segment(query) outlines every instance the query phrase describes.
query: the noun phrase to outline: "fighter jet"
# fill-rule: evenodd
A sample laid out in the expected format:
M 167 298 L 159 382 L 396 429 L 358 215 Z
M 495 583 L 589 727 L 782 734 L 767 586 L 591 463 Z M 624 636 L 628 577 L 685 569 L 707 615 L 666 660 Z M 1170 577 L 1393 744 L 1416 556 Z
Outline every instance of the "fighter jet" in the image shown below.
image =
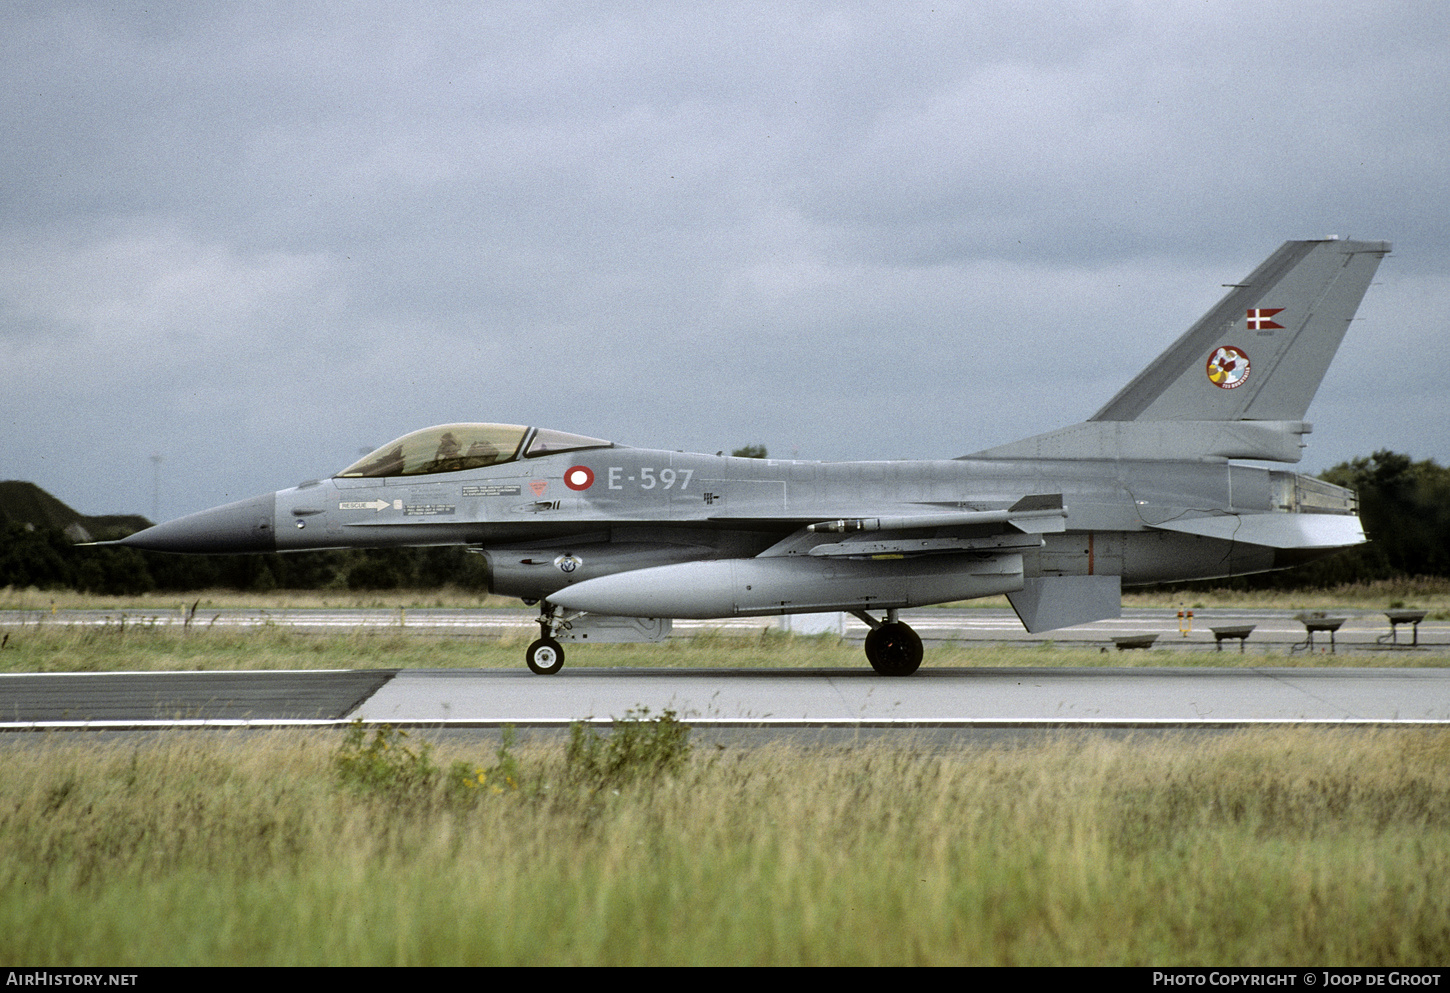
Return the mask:
M 1237 464 L 1233 459 L 1296 463 L 1311 427 L 1303 418 L 1389 243 L 1327 239 L 1285 243 L 1085 423 L 944 461 L 822 462 L 740 458 L 628 447 L 592 437 L 515 424 L 459 423 L 428 427 L 390 442 L 334 475 L 160 524 L 123 539 L 119 544 L 158 551 L 202 553 L 464 544 L 487 559 L 490 590 L 539 605 L 540 636 L 525 652 L 530 670 L 549 675 L 563 667 L 563 642 L 660 640 L 675 620 L 847 611 L 869 624 L 864 653 L 880 675 L 909 676 L 923 661 L 922 642 L 897 613 L 903 609 L 1004 593 L 1029 633 L 1120 616 L 1122 586 L 1235 576 L 1287 568 L 1365 541 L 1354 492 L 1292 471 Z

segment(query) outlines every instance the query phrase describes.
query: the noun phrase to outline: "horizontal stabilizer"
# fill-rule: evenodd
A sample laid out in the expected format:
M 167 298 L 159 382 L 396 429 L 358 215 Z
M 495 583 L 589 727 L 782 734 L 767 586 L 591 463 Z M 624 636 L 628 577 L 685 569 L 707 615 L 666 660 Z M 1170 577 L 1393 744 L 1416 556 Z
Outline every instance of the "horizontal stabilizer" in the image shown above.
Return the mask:
M 1007 594 L 1010 603 L 1028 632 L 1037 633 L 1121 616 L 1121 578 L 1114 576 L 1051 576 L 1024 579 L 1024 589 Z
M 1176 520 L 1156 525 L 1160 529 L 1282 549 L 1325 549 L 1350 547 L 1367 541 L 1358 516 L 1334 514 L 1272 513 L 1271 514 L 1227 515 Z

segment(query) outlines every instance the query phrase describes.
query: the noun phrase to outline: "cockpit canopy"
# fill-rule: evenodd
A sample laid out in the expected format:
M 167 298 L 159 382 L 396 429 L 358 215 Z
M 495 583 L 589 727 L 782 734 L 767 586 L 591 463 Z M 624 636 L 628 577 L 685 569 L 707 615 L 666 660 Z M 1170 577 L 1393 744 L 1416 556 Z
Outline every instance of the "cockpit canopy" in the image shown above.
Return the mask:
M 514 425 L 479 423 L 458 423 L 430 427 L 411 433 L 385 445 L 338 473 L 336 477 L 381 477 L 410 476 L 460 471 L 507 463 L 522 457 L 529 458 L 582 449 L 613 447 L 612 442 L 557 431 Z

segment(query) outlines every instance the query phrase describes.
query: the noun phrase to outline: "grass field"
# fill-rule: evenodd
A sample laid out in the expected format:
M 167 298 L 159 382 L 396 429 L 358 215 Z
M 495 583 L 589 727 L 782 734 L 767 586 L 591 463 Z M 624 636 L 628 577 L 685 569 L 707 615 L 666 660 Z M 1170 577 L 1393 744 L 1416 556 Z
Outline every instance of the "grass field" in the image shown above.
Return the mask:
M 7 626 L 0 620 L 0 672 L 95 672 L 224 670 L 520 668 L 524 646 L 535 634 L 526 629 L 504 637 L 450 637 L 391 629 L 366 629 L 344 634 L 307 634 L 280 627 L 245 632 L 228 629 L 183 630 L 134 624 L 84 628 Z M 1100 648 L 973 643 L 932 644 L 925 660 L 928 668 L 1110 667 L 1441 667 L 1450 665 L 1450 654 L 1421 651 L 1329 655 L 1275 651 L 1184 652 L 1167 649 L 1104 654 Z M 860 646 L 832 636 L 793 636 L 769 631 L 750 635 L 710 633 L 653 644 L 590 644 L 568 654 L 570 668 L 636 667 L 682 669 L 867 668 Z
M 672 774 L 583 773 L 561 745 L 482 756 L 395 739 L 372 751 L 384 774 L 364 782 L 339 775 L 340 734 L 182 735 L 99 749 L 62 735 L 7 748 L 0 790 L 0 959 L 37 965 L 918 964 L 1443 965 L 1450 948 L 1450 732 L 1258 730 L 1189 741 L 1082 739 L 1027 748 L 930 751 L 903 744 L 831 749 L 766 747 L 697 750 Z
M 359 593 L 344 591 L 275 591 L 267 593 L 208 590 L 189 593 L 158 593 L 124 597 L 0 587 L 0 611 L 65 609 L 150 610 L 182 609 L 196 602 L 201 610 L 223 608 L 451 608 L 477 607 L 526 609 L 518 599 L 446 589 L 423 591 L 391 591 Z M 1381 610 L 1392 607 L 1417 607 L 1429 610 L 1431 619 L 1450 619 L 1450 579 L 1417 578 L 1348 585 L 1326 590 L 1260 591 L 1213 590 L 1209 592 L 1158 590 L 1124 592 L 1123 606 L 1172 608 L 1235 607 L 1270 609 L 1333 609 Z M 998 596 L 952 604 L 946 606 L 1009 609 L 1007 598 Z

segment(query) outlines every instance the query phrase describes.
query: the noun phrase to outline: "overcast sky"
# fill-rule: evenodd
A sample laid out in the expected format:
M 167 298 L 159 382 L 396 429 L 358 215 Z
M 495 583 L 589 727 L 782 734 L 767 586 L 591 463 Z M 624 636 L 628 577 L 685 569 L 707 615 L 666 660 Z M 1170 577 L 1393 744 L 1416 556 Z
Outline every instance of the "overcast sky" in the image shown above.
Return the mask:
M 458 420 L 536 424 L 638 446 L 714 452 L 756 442 L 776 456 L 816 459 L 949 458 L 1085 419 L 1284 240 L 1334 234 L 1394 243 L 1308 416 L 1315 426 L 1301 472 L 1387 448 L 1450 464 L 1450 276 L 1450 4 L 1382 0 L 1021 3 L 78 3 L 10 1 L 0 11 L 0 477 L 33 481 L 86 514 L 133 512 L 168 518 L 336 472 L 366 450 L 419 427 Z

